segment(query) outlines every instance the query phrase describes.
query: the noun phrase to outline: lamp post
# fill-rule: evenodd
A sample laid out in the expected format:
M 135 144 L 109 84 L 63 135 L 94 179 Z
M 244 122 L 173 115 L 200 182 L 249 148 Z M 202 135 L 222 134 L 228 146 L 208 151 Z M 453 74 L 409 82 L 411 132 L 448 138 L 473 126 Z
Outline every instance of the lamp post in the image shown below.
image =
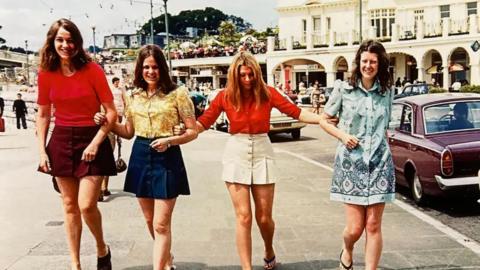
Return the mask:
M 169 0 L 163 0 L 164 4 L 164 15 L 165 19 L 166 39 L 168 51 L 167 52 L 167 58 L 169 62 L 169 68 L 170 76 L 172 73 L 172 66 L 170 54 L 170 49 L 169 44 L 170 46 L 169 32 L 167 10 L 167 1 Z
M 93 34 L 93 46 L 94 60 L 96 63 L 96 49 L 95 34 L 96 26 L 94 25 L 90 28 L 92 28 Z
M 31 84 L 30 83 L 29 76 L 29 67 L 28 50 L 28 40 L 25 40 L 25 45 L 26 61 L 26 69 L 27 85 Z
M 150 30 L 151 40 L 151 44 L 154 44 L 154 34 L 153 30 L 154 32 L 153 23 L 153 0 L 150 0 L 150 7 L 151 17 Z
M 361 44 L 363 39 L 362 34 L 362 0 L 359 0 L 359 44 Z

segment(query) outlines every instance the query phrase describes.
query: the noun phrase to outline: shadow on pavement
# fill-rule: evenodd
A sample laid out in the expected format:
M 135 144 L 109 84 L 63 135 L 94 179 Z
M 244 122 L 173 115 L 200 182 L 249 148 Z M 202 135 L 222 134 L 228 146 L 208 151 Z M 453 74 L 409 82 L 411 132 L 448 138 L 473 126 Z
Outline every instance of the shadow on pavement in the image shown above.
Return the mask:
M 469 194 L 462 194 L 458 196 L 442 197 L 431 197 L 427 198 L 427 202 L 421 206 L 417 206 L 412 199 L 410 193 L 409 189 L 404 187 L 398 186 L 396 188 L 398 193 L 406 199 L 404 201 L 418 209 L 420 209 L 425 212 L 428 212 L 434 210 L 442 213 L 447 215 L 451 217 L 465 217 L 480 216 L 480 205 L 477 201 L 479 195 L 473 192 Z
M 275 269 L 278 270 L 302 270 L 325 269 L 338 269 L 338 260 L 324 260 L 320 261 L 316 260 L 317 261 L 311 261 L 288 263 L 283 263 L 279 262 Z M 241 270 L 241 267 L 239 265 L 219 266 L 209 266 L 203 263 L 189 262 L 175 262 L 177 269 L 188 270 Z M 153 266 L 149 265 L 143 265 L 139 266 L 124 268 L 124 270 L 151 270 Z M 264 269 L 262 266 L 257 265 L 252 268 L 256 270 Z
M 110 189 L 111 193 L 112 194 L 106 197 L 105 198 L 103 202 L 109 202 L 114 200 L 117 198 L 124 197 L 128 197 L 135 198 L 135 195 L 131 193 L 123 192 L 123 190 L 115 189 Z

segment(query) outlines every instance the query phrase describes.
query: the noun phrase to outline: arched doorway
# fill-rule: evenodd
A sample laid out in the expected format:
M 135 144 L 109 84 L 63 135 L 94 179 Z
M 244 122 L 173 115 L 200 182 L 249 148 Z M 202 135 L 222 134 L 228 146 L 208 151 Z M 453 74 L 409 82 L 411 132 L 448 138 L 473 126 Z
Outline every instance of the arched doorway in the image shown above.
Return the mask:
M 392 82 L 394 82 L 400 78 L 400 82 L 403 84 L 407 82 L 414 83 L 418 78 L 417 60 L 411 55 L 406 53 L 400 52 L 393 52 L 389 53 L 390 59 L 390 63 L 389 70 L 391 77 Z
M 284 62 L 277 66 L 274 71 L 274 76 L 277 77 L 277 82 L 280 82 L 285 88 L 290 80 L 289 86 L 293 90 L 299 90 L 300 83 L 302 82 L 304 87 L 308 88 L 310 84 L 311 85 L 318 81 L 321 86 L 326 86 L 326 76 L 325 69 L 323 65 L 315 61 L 307 59 L 293 59 Z
M 442 62 L 443 64 L 442 58 L 440 54 L 437 50 L 429 50 L 424 54 L 423 59 L 423 66 L 425 67 L 426 79 L 427 83 L 431 83 L 435 86 L 441 86 L 445 88 L 444 86 L 443 77 L 443 69 Z
M 471 80 L 470 77 L 470 71 L 469 67 L 470 65 L 470 61 L 468 53 L 464 48 L 459 47 L 454 49 L 450 55 L 449 60 L 448 71 L 450 75 L 451 83 L 459 81 L 462 85 L 469 84 Z
M 347 80 L 349 70 L 348 68 L 348 64 L 346 60 L 343 56 L 341 56 L 336 59 L 333 70 L 335 71 L 335 80 L 339 79 L 343 81 L 343 80 Z

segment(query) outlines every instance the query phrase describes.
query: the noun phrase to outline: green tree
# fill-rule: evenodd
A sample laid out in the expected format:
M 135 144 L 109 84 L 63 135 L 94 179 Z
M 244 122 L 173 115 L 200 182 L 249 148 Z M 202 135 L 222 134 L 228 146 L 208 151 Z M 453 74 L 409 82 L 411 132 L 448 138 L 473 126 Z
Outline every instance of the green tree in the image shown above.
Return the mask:
M 225 45 L 233 45 L 238 42 L 241 36 L 236 30 L 236 26 L 230 21 L 221 21 L 219 28 L 218 26 L 219 38 L 218 36 L 219 41 L 223 43 Z
M 168 14 L 169 24 L 169 33 L 177 35 L 186 35 L 186 27 L 195 27 L 199 29 L 202 36 L 207 33 L 211 35 L 215 35 L 219 34 L 218 29 L 222 21 L 231 21 L 240 33 L 246 29 L 251 28 L 251 24 L 247 22 L 242 18 L 231 15 L 228 15 L 217 9 L 210 7 L 204 8 L 206 9 L 186 10 L 182 11 L 177 15 Z M 153 19 L 154 31 L 155 34 L 162 32 L 165 32 L 164 16 L 163 14 Z M 150 20 L 143 25 L 139 31 L 141 33 L 150 34 Z

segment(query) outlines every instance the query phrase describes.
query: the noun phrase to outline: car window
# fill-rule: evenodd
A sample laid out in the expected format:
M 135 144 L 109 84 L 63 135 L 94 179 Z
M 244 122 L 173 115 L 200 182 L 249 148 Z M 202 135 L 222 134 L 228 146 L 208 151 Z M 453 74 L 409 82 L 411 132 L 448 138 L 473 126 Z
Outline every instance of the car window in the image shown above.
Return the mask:
M 403 105 L 401 104 L 393 104 L 392 108 L 391 117 L 389 125 L 389 129 L 392 130 L 398 130 L 400 126 L 402 113 Z
M 480 101 L 473 101 L 469 102 L 456 102 L 440 104 L 428 107 L 424 109 L 425 133 L 427 134 L 463 130 L 480 129 Z
M 411 90 L 412 92 L 412 87 L 410 86 L 406 86 L 403 91 L 402 93 L 405 94 L 410 94 Z
M 403 132 L 410 133 L 411 133 L 413 124 L 412 121 L 412 110 L 410 106 L 404 104 L 401 117 L 399 130 Z

